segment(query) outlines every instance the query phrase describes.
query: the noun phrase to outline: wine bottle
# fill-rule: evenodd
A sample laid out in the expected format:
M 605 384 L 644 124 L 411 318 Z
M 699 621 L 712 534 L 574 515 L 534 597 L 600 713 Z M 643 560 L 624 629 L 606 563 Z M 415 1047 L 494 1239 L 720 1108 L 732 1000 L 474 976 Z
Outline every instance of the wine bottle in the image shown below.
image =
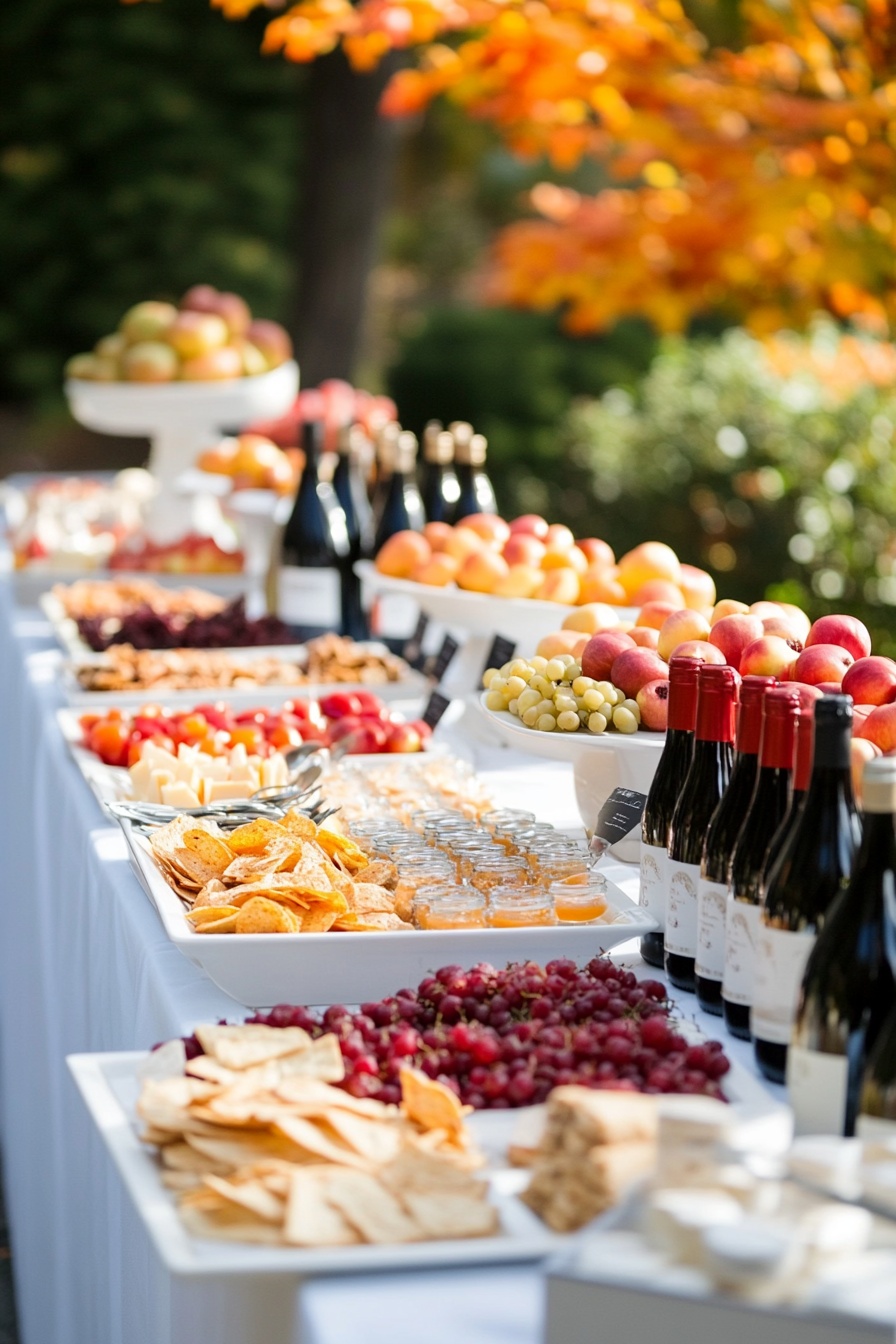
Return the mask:
M 380 427 L 376 436 L 374 461 L 375 477 L 372 494 L 372 507 L 374 519 L 375 533 L 385 508 L 390 488 L 397 451 L 398 438 L 402 431 L 398 421 L 388 421 Z
M 454 516 L 460 493 L 460 487 L 453 467 L 454 451 L 454 439 L 450 432 L 443 429 L 439 421 L 430 421 L 424 429 L 421 492 L 427 522 L 450 523 Z
M 459 490 L 453 521 L 457 522 L 475 513 L 497 513 L 497 506 L 493 487 L 485 469 L 487 442 L 483 435 L 473 433 L 470 425 L 465 422 L 455 422 L 449 428 L 453 435 L 455 469 Z
M 372 555 L 374 543 L 373 517 L 366 486 L 366 466 L 370 451 L 367 438 L 360 426 L 346 425 L 341 428 L 337 442 L 337 463 L 333 478 L 333 488 L 345 515 L 349 545 L 348 553 L 339 560 L 342 622 L 342 633 L 359 641 L 370 635 L 361 597 L 361 582 L 354 569 L 355 563 Z
M 797 721 L 792 789 L 788 809 L 769 846 L 764 860 L 763 883 L 764 887 L 773 866 L 798 818 L 806 797 L 812 773 L 814 746 L 814 700 L 804 699 L 801 695 L 801 711 Z
M 785 838 L 764 879 L 757 948 L 755 989 L 750 1018 L 757 1066 L 769 1080 L 784 1083 L 787 1053 L 796 1012 L 799 991 L 807 961 L 830 905 L 848 883 L 859 839 L 859 824 L 853 796 L 850 763 L 852 701 L 848 695 L 827 695 L 814 702 L 814 760 L 809 787 L 792 823 L 793 807 L 784 824 Z M 804 721 L 811 721 L 803 706 L 798 732 L 797 761 Z
M 787 1058 L 787 1083 L 797 1133 L 852 1135 L 855 1129 L 862 1075 L 886 1018 L 893 1007 L 896 985 L 887 957 L 887 896 L 896 890 L 896 757 L 880 756 L 866 762 L 862 779 L 863 817 L 861 838 L 848 886 L 833 900 L 807 962 Z M 868 1084 L 869 1105 L 875 1092 Z
M 391 536 L 400 531 L 407 530 L 421 531 L 426 522 L 416 477 L 417 438 L 410 431 L 402 431 L 394 441 L 394 446 L 385 456 L 386 465 L 392 469 L 375 535 L 375 548 L 377 552 Z
M 642 818 L 640 860 L 640 887 L 639 902 L 657 921 L 659 930 L 641 936 L 641 956 L 649 964 L 662 968 L 664 964 L 664 936 L 667 890 L 666 878 L 668 834 L 675 805 L 680 795 L 692 759 L 697 706 L 697 673 L 702 661 L 696 658 L 673 655 L 669 665 L 668 712 L 666 740 L 649 791 Z
M 702 664 L 698 670 L 698 694 L 696 727 L 692 761 L 673 814 L 669 832 L 668 885 L 665 940 L 665 968 L 671 983 L 679 988 L 692 991 L 695 987 L 695 961 L 697 937 L 697 892 L 702 856 L 708 825 L 728 784 L 733 760 L 733 746 L 738 677 L 734 669 L 726 665 Z
M 777 684 L 774 676 L 746 675 L 740 686 L 735 756 L 729 783 L 710 822 L 703 851 L 698 889 L 697 944 L 695 963 L 696 992 L 701 1008 L 719 1016 L 722 1012 L 722 980 L 724 967 L 727 896 L 727 870 L 734 844 L 748 809 L 756 779 L 760 741 L 763 699 L 766 688 Z
M 755 953 L 758 931 L 762 873 L 767 849 L 787 810 L 791 791 L 797 719 L 800 705 L 799 692 L 789 687 L 773 687 L 765 690 L 758 772 L 752 798 L 729 861 L 726 918 L 726 941 L 722 996 L 725 1022 L 732 1034 L 743 1039 L 750 1038 L 750 1013 L 755 977 Z
M 892 1139 L 896 1134 L 896 1007 L 893 1007 L 884 1021 L 874 1046 L 869 1052 L 861 1083 L 855 1131 L 857 1136 L 864 1140 Z
M 339 564 L 348 555 L 349 543 L 345 514 L 337 498 L 332 483 L 321 479 L 320 471 L 324 434 L 323 420 L 308 420 L 303 424 L 302 441 L 305 462 L 296 499 L 282 538 L 278 609 L 282 618 L 299 629 L 305 637 L 312 633 L 335 628 L 339 622 L 340 589 Z M 315 571 L 313 580 L 307 571 Z

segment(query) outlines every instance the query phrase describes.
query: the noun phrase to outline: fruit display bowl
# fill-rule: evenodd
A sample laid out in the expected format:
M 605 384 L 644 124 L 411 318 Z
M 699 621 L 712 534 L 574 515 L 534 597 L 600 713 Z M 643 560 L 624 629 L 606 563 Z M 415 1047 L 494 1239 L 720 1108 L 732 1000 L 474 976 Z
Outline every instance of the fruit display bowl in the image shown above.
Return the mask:
M 148 528 L 155 541 L 172 541 L 196 528 L 190 499 L 177 489 L 178 477 L 193 464 L 199 452 L 224 430 L 238 429 L 254 421 L 279 417 L 293 404 L 299 387 L 299 369 L 291 360 L 265 374 L 218 382 L 177 382 L 153 384 L 67 380 L 65 390 L 73 417 L 88 429 L 110 434 L 149 436 L 152 442 L 148 467 L 160 487 L 152 507 Z
M 567 761 L 574 765 L 576 797 L 582 821 L 589 833 L 593 830 L 600 808 L 615 788 L 628 788 L 643 794 L 648 792 L 665 744 L 665 733 L 643 731 L 627 735 L 613 730 L 599 735 L 588 732 L 542 732 L 528 727 L 508 711 L 494 711 L 486 708 L 484 692 L 477 699 L 479 709 L 497 736 L 509 747 L 551 760 Z M 639 857 L 639 841 L 628 838 L 610 847 L 614 856 L 625 862 L 637 862 Z

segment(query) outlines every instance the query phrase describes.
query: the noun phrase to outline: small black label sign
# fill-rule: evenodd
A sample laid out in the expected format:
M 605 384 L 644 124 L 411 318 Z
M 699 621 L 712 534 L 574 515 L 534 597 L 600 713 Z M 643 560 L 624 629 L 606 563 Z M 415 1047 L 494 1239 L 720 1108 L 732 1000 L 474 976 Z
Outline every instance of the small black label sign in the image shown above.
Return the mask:
M 415 668 L 419 668 L 422 662 L 423 641 L 429 624 L 429 618 L 425 613 L 421 613 L 414 631 L 404 645 L 402 652 L 405 661 Z
M 458 642 L 450 635 L 446 635 L 439 651 L 427 666 L 426 672 L 437 684 L 441 681 L 449 665 L 460 647 Z
M 516 650 L 516 644 L 501 635 L 496 635 L 492 643 L 488 655 L 482 670 L 482 676 L 490 668 L 499 669 L 513 658 Z
M 452 701 L 442 693 L 438 689 L 434 689 L 431 693 L 422 716 L 423 721 L 434 730 Z
M 608 846 L 621 841 L 639 825 L 648 795 L 625 788 L 616 788 L 607 799 L 601 808 L 594 831 L 594 836 Z

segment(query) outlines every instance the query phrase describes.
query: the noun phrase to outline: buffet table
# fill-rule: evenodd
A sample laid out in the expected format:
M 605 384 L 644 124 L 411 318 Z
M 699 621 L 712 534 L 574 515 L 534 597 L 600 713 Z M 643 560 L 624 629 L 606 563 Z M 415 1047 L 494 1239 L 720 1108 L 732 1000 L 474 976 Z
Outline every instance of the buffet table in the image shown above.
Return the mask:
M 22 1344 L 190 1344 L 197 1338 L 232 1344 L 264 1339 L 275 1344 L 341 1344 L 355 1336 L 370 1344 L 411 1344 L 425 1335 L 429 1344 L 537 1343 L 541 1336 L 543 1278 L 533 1266 L 316 1280 L 298 1285 L 288 1280 L 175 1280 L 161 1267 L 78 1094 L 64 1061 L 70 1053 L 143 1049 L 162 1039 L 190 1032 L 196 1022 L 245 1017 L 245 1008 L 221 992 L 173 946 L 128 864 L 123 836 L 106 819 L 70 757 L 52 712 L 62 703 L 56 679 L 61 656 L 37 610 L 14 607 L 8 585 L 0 583 L 0 684 L 3 688 L 0 841 L 3 869 L 4 928 L 0 951 L 0 1127 Z M 500 803 L 525 804 L 556 824 L 577 824 L 571 767 L 523 757 L 472 739 L 477 765 Z M 615 865 L 609 875 L 632 891 L 635 870 Z M 747 1062 L 751 1051 L 728 1039 L 725 1050 Z M 703 1019 L 708 1034 L 718 1034 L 718 1020 Z

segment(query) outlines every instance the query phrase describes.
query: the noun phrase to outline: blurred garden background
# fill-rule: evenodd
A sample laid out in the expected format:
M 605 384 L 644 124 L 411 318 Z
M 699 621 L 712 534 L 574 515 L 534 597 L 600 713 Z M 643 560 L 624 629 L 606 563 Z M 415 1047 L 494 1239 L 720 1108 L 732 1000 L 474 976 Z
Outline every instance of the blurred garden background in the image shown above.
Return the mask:
M 124 309 L 144 298 L 174 298 L 199 281 L 243 293 L 255 313 L 285 322 L 296 339 L 306 385 L 334 375 L 395 397 L 402 423 L 419 433 L 429 418 L 470 420 L 489 440 L 489 467 L 504 516 L 533 510 L 622 550 L 653 537 L 714 574 L 722 595 L 753 600 L 762 592 L 802 604 L 813 614 L 846 606 L 868 622 L 878 651 L 896 654 L 896 352 L 889 339 L 896 308 L 896 27 L 889 1 L 780 0 L 486 0 L 307 0 L 295 6 L 246 0 L 21 0 L 4 14 L 0 43 L 5 82 L 0 118 L 0 470 L 115 467 L 140 462 L 145 444 L 92 437 L 69 420 L 61 388 L 64 360 L 114 328 Z

